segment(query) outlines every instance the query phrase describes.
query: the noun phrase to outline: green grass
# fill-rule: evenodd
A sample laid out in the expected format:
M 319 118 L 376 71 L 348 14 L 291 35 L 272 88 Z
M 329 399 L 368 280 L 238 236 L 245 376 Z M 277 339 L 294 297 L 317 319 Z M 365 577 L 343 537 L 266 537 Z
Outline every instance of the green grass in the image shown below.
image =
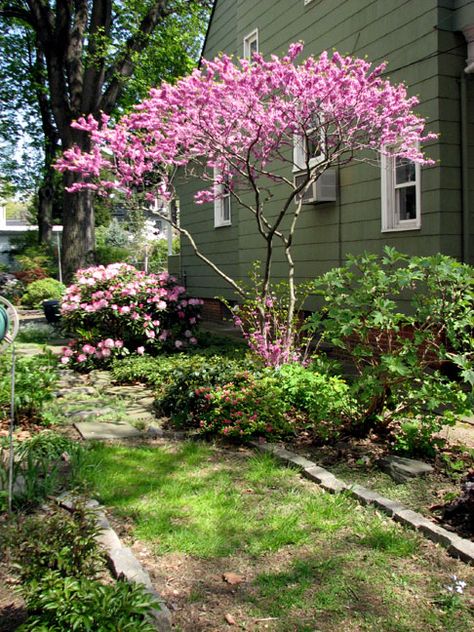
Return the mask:
M 295 471 L 282 467 L 267 455 L 252 456 L 199 443 L 185 443 L 174 446 L 116 446 L 100 444 L 92 446 L 83 475 L 100 500 L 120 518 L 132 519 L 132 537 L 145 542 L 158 555 L 177 554 L 190 556 L 204 565 L 221 562 L 223 568 L 247 565 L 249 578 L 238 594 L 239 603 L 249 617 L 272 619 L 269 630 L 294 631 L 372 630 L 378 632 L 463 631 L 474 628 L 474 618 L 463 603 L 452 609 L 437 606 L 452 573 L 473 584 L 474 571 L 449 558 L 445 553 L 372 510 L 361 506 L 344 494 L 328 495 L 301 478 Z M 198 584 L 190 590 L 188 604 L 194 604 L 203 597 Z

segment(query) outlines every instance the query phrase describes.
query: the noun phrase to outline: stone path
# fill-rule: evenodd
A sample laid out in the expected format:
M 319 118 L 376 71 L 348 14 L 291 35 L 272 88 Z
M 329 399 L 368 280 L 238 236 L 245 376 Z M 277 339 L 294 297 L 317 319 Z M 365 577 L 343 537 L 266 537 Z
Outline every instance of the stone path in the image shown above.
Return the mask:
M 61 369 L 59 387 L 57 394 L 57 402 L 60 407 L 61 415 L 74 426 L 83 439 L 100 440 L 120 440 L 151 436 L 146 432 L 150 426 L 156 432 L 157 422 L 153 407 L 154 399 L 153 392 L 142 384 L 122 386 L 117 386 L 112 383 L 110 371 L 93 371 L 87 375 L 81 375 L 67 369 Z

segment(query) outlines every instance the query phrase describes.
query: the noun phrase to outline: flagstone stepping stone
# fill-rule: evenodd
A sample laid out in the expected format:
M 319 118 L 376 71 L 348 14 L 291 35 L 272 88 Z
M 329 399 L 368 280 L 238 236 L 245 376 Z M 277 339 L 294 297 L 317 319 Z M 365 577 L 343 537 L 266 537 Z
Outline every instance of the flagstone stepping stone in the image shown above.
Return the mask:
M 153 407 L 155 401 L 155 397 L 153 396 L 148 396 L 150 397 L 145 397 L 137 400 L 137 403 L 142 406 L 145 407 L 150 408 L 148 407 Z
M 74 424 L 74 425 L 84 440 L 119 440 L 139 437 L 144 433 L 126 422 L 114 424 L 115 423 L 95 422 L 79 422 Z
M 377 461 L 377 465 L 385 472 L 391 476 L 396 482 L 403 483 L 413 478 L 427 475 L 433 472 L 433 466 L 421 461 L 393 455 L 389 455 Z
M 67 416 L 72 417 L 86 418 L 89 417 L 100 417 L 106 415 L 111 414 L 115 412 L 113 408 L 105 408 L 100 409 L 95 408 L 87 410 L 81 409 L 83 410 L 69 411 L 65 411 Z
M 70 395 L 80 394 L 84 394 L 95 395 L 96 391 L 93 387 L 87 386 L 70 386 L 72 387 L 62 389 L 56 392 L 57 397 L 66 397 Z

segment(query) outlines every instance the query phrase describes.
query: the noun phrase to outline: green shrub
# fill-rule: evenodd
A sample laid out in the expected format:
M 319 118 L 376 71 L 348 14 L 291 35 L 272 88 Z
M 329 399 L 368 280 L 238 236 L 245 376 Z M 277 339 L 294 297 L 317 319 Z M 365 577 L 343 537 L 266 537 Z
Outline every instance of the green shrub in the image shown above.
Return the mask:
M 72 513 L 55 506 L 47 515 L 33 515 L 17 522 L 14 540 L 10 545 L 12 557 L 18 567 L 22 582 L 40 581 L 48 572 L 53 572 L 62 577 L 91 578 L 95 577 L 103 565 L 103 559 L 96 538 L 100 531 L 94 510 L 88 509 L 83 503 L 78 503 Z
M 64 285 L 55 279 L 51 278 L 45 278 L 33 282 L 29 284 L 25 293 L 22 298 L 22 303 L 27 306 L 31 307 L 40 308 L 44 300 L 51 299 L 61 299 L 66 289 Z
M 40 421 L 42 408 L 45 403 L 53 398 L 53 393 L 58 381 L 57 360 L 52 354 L 48 355 L 44 354 L 31 357 L 17 357 L 15 368 L 15 412 L 17 416 L 27 415 L 31 418 Z M 10 405 L 11 389 L 11 358 L 9 354 L 0 356 L 0 409 L 7 414 Z
M 97 265 L 102 265 L 106 266 L 115 263 L 130 262 L 131 255 L 130 251 L 124 247 L 109 245 L 97 246 L 95 253 L 95 261 Z
M 284 400 L 290 405 L 307 413 L 312 426 L 316 434 L 328 438 L 336 436 L 342 425 L 346 425 L 354 410 L 354 404 L 350 392 L 350 387 L 341 377 L 325 375 L 298 364 L 289 364 L 281 367 L 276 373 L 278 377 Z
M 234 373 L 233 381 L 224 384 L 197 388 L 194 392 L 196 399 L 188 424 L 196 427 L 199 434 L 214 435 L 220 435 L 230 438 L 241 438 L 255 436 L 281 437 L 290 434 L 292 429 L 288 416 L 290 406 L 285 402 L 279 380 L 274 377 L 268 375 L 258 378 L 247 372 Z
M 409 445 L 427 451 L 428 437 L 439 431 L 444 424 L 454 423 L 454 413 L 462 412 L 467 405 L 468 397 L 457 384 L 453 385 L 440 369 L 445 361 L 452 360 L 463 366 L 462 377 L 474 383 L 472 364 L 474 356 L 474 276 L 472 267 L 457 262 L 449 257 L 438 255 L 431 257 L 409 257 L 387 247 L 382 258 L 369 254 L 350 258 L 347 266 L 330 271 L 315 281 L 315 291 L 323 297 L 325 307 L 311 317 L 311 328 L 326 340 L 350 356 L 358 373 L 351 390 L 357 402 L 357 418 L 360 432 L 367 432 L 372 428 L 398 434 L 401 422 L 407 419 L 416 420 L 421 434 L 417 443 L 411 431 Z
M 181 359 L 165 377 L 162 384 L 157 393 L 157 406 L 163 414 L 171 417 L 175 424 L 185 426 L 196 426 L 196 408 L 199 398 L 195 390 L 204 387 L 210 387 L 227 384 L 233 380 L 236 374 L 241 372 L 250 365 L 238 360 L 228 359 L 218 356 L 193 355 L 181 358 Z
M 153 609 L 158 609 L 159 605 L 153 599 L 143 586 L 120 581 L 113 585 L 104 585 L 97 581 L 82 578 L 64 577 L 57 573 L 50 572 L 41 579 L 30 582 L 25 588 L 23 593 L 28 610 L 31 614 L 26 623 L 18 628 L 19 632 L 63 632 L 67 630 L 78 632 L 152 632 L 156 629 L 149 619 Z

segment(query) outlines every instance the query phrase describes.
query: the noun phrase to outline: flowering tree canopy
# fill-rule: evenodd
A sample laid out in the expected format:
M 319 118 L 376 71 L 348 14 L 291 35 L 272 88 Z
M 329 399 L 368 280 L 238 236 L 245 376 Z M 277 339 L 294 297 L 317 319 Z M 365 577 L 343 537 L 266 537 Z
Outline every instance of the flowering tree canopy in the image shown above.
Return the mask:
M 194 196 L 197 204 L 209 202 L 230 193 L 241 208 L 254 215 L 257 229 L 264 241 L 266 254 L 263 262 L 262 297 L 268 295 L 274 245 L 282 245 L 287 260 L 290 297 L 289 319 L 293 314 L 295 300 L 294 265 L 291 250 L 296 224 L 302 208 L 302 193 L 331 165 L 342 165 L 354 159 L 369 160 L 381 152 L 424 164 L 431 163 L 423 155 L 419 145 L 435 136 L 423 133 L 425 121 L 411 111 L 418 101 L 415 97 L 408 98 L 404 85 L 394 85 L 382 78 L 383 64 L 374 69 L 365 60 L 324 53 L 318 58 L 309 57 L 299 65 L 294 62 L 304 47 L 299 43 L 291 45 L 286 56 L 280 58 L 273 54 L 267 61 L 257 52 L 251 61 L 242 60 L 237 64 L 226 55 L 202 63 L 202 67 L 173 85 L 166 84 L 151 91 L 149 97 L 111 129 L 104 114 L 100 123 L 91 117 L 79 119 L 74 126 L 91 134 L 92 147 L 89 153 L 75 148 L 67 150 L 57 168 L 81 173 L 85 181 L 74 183 L 73 189 L 88 188 L 105 191 L 117 189 L 129 194 L 145 188 L 151 198 L 157 196 L 169 201 L 173 196 L 173 175 L 176 167 L 183 167 L 188 174 L 198 176 L 204 185 Z M 197 255 L 228 281 L 237 292 L 245 297 L 245 289 L 221 270 L 201 252 L 184 226 L 179 231 L 188 237 Z M 279 210 L 267 212 L 266 207 L 275 184 L 287 190 Z M 295 143 L 303 146 L 303 161 L 295 162 Z M 294 179 L 290 170 L 282 168 L 285 163 L 307 177 Z

